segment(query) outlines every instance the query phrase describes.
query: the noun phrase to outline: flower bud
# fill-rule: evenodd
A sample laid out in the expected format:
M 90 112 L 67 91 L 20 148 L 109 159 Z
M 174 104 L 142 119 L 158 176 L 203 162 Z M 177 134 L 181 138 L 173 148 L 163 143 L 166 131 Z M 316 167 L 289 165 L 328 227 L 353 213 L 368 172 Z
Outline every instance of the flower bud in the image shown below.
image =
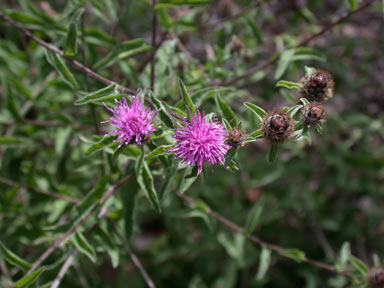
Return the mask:
M 324 119 L 326 115 L 326 111 L 323 105 L 317 102 L 311 102 L 310 104 L 306 105 L 302 108 L 302 118 L 304 123 L 308 125 L 315 125 L 321 123 Z
M 374 267 L 370 269 L 367 274 L 367 281 L 369 285 L 369 288 L 384 288 L 384 268 L 382 267 Z
M 306 76 L 301 79 L 301 86 L 300 90 L 303 97 L 308 99 L 310 101 L 316 101 L 321 102 L 328 99 L 332 97 L 333 94 L 334 84 L 333 78 L 331 74 L 325 71 L 319 70 L 311 74 Z
M 239 38 L 236 38 L 232 40 L 229 45 L 230 47 L 231 53 L 240 53 L 245 47 L 245 45 L 243 41 Z
M 227 144 L 236 149 L 244 146 L 244 144 L 243 142 L 245 141 L 246 137 L 245 133 L 239 128 L 234 128 L 228 132 L 227 139 Z
M 279 111 L 272 111 L 264 117 L 261 125 L 261 129 L 264 137 L 270 141 L 275 142 L 283 142 L 289 138 L 293 133 L 295 128 L 293 118 L 287 113 L 283 111 L 277 110 Z

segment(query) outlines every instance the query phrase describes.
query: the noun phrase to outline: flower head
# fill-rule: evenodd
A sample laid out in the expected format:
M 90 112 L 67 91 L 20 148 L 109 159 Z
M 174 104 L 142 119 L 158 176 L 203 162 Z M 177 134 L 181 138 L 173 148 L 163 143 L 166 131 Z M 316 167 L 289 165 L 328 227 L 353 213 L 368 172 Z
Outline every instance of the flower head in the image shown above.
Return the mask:
M 293 119 L 290 115 L 283 111 L 279 110 L 275 110 L 265 115 L 262 122 L 261 129 L 265 138 L 272 142 L 283 142 L 290 138 L 295 128 Z
M 206 121 L 205 114 L 198 111 L 193 115 L 191 116 L 189 121 L 184 119 L 184 125 L 175 128 L 174 139 L 178 141 L 175 147 L 168 151 L 175 153 L 177 158 L 181 158 L 184 163 L 191 166 L 195 164 L 198 166 L 198 174 L 201 174 L 203 163 L 207 161 L 212 164 L 219 163 L 223 164 L 225 159 L 225 155 L 230 147 L 229 145 L 225 144 L 227 132 L 223 124 L 219 123 L 215 117 L 210 121 Z
M 227 144 L 236 149 L 244 146 L 244 142 L 246 139 L 246 134 L 241 129 L 236 127 L 229 131 L 227 135 Z
M 384 268 L 382 267 L 374 267 L 370 269 L 367 274 L 367 281 L 369 285 L 369 288 L 383 288 L 384 286 Z
M 151 136 L 152 132 L 156 130 L 155 126 L 151 121 L 155 114 L 150 108 L 144 108 L 143 101 L 140 97 L 130 97 L 130 102 L 129 104 L 123 95 L 121 102 L 115 99 L 115 107 L 112 109 L 105 105 L 106 108 L 113 113 L 113 116 L 108 120 L 101 123 L 108 123 L 117 128 L 106 135 L 114 135 L 118 136 L 115 141 L 122 140 L 119 147 L 124 144 L 136 143 L 141 146 L 143 140 Z
M 331 74 L 325 71 L 319 70 L 309 75 L 307 75 L 301 79 L 301 85 L 300 90 L 302 95 L 310 101 L 316 101 L 321 102 L 333 97 L 334 83 L 333 78 Z
M 302 118 L 305 124 L 310 125 L 315 125 L 323 122 L 326 115 L 326 111 L 323 105 L 319 103 L 315 102 L 312 102 L 307 105 L 305 105 L 302 109 Z

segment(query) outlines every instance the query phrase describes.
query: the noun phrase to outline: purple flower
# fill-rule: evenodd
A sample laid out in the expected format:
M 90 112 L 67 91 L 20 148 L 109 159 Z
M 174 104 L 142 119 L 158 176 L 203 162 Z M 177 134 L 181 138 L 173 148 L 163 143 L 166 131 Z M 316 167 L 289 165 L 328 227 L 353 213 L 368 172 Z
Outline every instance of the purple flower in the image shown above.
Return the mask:
M 192 115 L 189 121 L 184 119 L 184 126 L 180 125 L 175 128 L 175 133 L 173 136 L 178 142 L 175 147 L 167 151 L 175 153 L 176 157 L 181 159 L 184 164 L 192 166 L 197 163 L 199 175 L 201 172 L 204 161 L 207 161 L 212 164 L 219 163 L 223 164 L 225 159 L 225 155 L 230 146 L 225 144 L 227 132 L 223 125 L 214 118 L 210 121 L 205 120 L 205 114 L 202 115 L 198 110 L 194 115 Z
M 112 126 L 117 127 L 110 133 L 105 135 L 114 135 L 118 136 L 115 141 L 122 140 L 119 147 L 124 144 L 137 143 L 138 145 L 142 144 L 143 140 L 151 135 L 156 129 L 155 125 L 151 121 L 156 114 L 148 108 L 144 108 L 142 99 L 139 97 L 134 97 L 130 96 L 130 103 L 128 104 L 126 99 L 123 95 L 121 102 L 115 99 L 115 106 L 113 109 L 104 104 L 107 109 L 113 113 L 113 115 L 110 119 L 101 123 L 105 123 L 109 122 Z

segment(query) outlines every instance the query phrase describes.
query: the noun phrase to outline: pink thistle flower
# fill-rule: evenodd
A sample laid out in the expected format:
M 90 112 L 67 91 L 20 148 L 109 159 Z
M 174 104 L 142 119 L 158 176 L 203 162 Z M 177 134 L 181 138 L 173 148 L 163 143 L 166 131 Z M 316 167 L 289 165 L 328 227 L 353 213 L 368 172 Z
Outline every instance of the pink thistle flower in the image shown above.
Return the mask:
M 126 99 L 123 95 L 121 102 L 115 99 L 115 106 L 113 109 L 104 104 L 107 109 L 113 113 L 113 115 L 110 119 L 101 123 L 108 123 L 117 128 L 105 135 L 114 135 L 118 136 L 115 141 L 122 140 L 119 147 L 125 144 L 136 143 L 140 146 L 144 139 L 149 137 L 157 129 L 151 120 L 157 114 L 148 108 L 144 108 L 143 101 L 140 97 L 130 96 L 130 103 L 128 104 Z
M 183 120 L 185 126 L 176 127 L 173 138 L 179 142 L 172 148 L 168 152 L 173 152 L 177 158 L 181 158 L 184 164 L 192 166 L 195 164 L 198 166 L 198 171 L 197 175 L 201 174 L 203 163 L 207 161 L 212 164 L 219 163 L 223 164 L 225 159 L 225 155 L 230 148 L 230 146 L 225 144 L 227 132 L 223 124 L 219 123 L 215 117 L 210 121 L 205 120 L 205 114 L 202 115 L 198 110 L 194 115 L 192 115 L 189 121 Z

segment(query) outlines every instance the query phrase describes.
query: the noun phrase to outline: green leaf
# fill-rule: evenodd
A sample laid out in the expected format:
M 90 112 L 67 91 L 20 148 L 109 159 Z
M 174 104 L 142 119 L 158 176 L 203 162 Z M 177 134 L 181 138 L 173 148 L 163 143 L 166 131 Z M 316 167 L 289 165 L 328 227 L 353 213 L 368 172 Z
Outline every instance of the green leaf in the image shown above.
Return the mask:
M 1 257 L 5 259 L 6 261 L 12 265 L 16 266 L 25 271 L 29 270 L 32 266 L 33 265 L 29 263 L 18 256 L 10 250 L 6 248 L 6 247 L 0 240 L 0 253 Z
M 271 163 L 275 161 L 276 160 L 279 148 L 279 143 L 275 142 L 273 142 L 270 144 L 268 158 Z
M 72 16 L 70 20 L 70 22 L 67 33 L 66 42 L 64 50 L 64 56 L 75 56 L 77 53 L 77 38 L 78 22 L 80 17 L 84 11 L 84 8 L 79 8 Z
M 295 53 L 295 50 L 293 49 L 289 49 L 282 52 L 280 58 L 278 62 L 276 71 L 274 77 L 276 80 L 280 78 L 285 72 Z
M 358 258 L 354 256 L 350 256 L 349 261 L 358 273 L 359 273 L 363 276 L 365 276 L 367 273 L 369 269 L 364 262 L 359 259 Z
M 194 114 L 196 110 L 196 109 L 188 92 L 186 87 L 181 79 L 178 80 L 179 84 L 180 93 L 185 104 L 189 109 L 192 114 Z
M 7 145 L 24 144 L 28 142 L 25 139 L 13 137 L 6 137 L 0 136 L 0 145 Z
M 143 39 L 134 39 L 136 40 L 127 41 L 117 45 L 111 51 L 106 57 L 102 59 L 94 65 L 94 69 L 98 69 L 108 67 L 110 66 L 119 60 L 129 57 L 142 52 L 151 50 L 152 48 L 148 43 L 148 42 Z
M 182 178 L 181 183 L 180 181 L 179 190 L 181 194 L 182 193 L 186 192 L 197 179 L 198 178 L 197 173 L 197 166 L 196 166 L 192 168 L 190 167 L 186 168 L 184 172 L 186 176 Z
M 225 156 L 225 161 L 224 166 L 227 167 L 228 167 L 233 158 L 235 157 L 237 150 L 236 148 L 232 148 L 228 150 Z
M 244 229 L 244 232 L 248 234 L 252 234 L 256 227 L 258 223 L 264 208 L 264 201 L 260 200 L 254 205 L 247 218 L 247 222 Z
M 160 213 L 161 211 L 158 198 L 155 187 L 154 188 L 153 178 L 148 166 L 144 160 L 144 153 L 142 152 L 141 156 L 137 159 L 136 164 L 136 169 L 135 167 L 136 173 L 137 181 L 148 199 L 157 212 Z
M 260 107 L 254 104 L 249 102 L 245 102 L 244 105 L 253 112 L 261 123 L 264 117 L 267 113 L 267 112 Z
M 264 39 L 260 30 L 254 20 L 248 15 L 246 18 L 247 22 L 250 27 L 252 31 L 254 36 L 256 39 L 258 43 L 262 44 L 264 43 Z
M 99 226 L 101 225 L 97 225 L 94 232 L 96 236 L 101 242 L 103 248 L 108 254 L 111 260 L 111 263 L 113 268 L 117 268 L 119 265 L 119 252 L 118 248 L 113 241 L 109 234 L 104 229 Z
M 162 145 L 156 148 L 147 154 L 145 155 L 144 160 L 147 160 L 170 154 L 172 152 L 168 152 L 166 151 L 176 146 L 173 144 L 169 145 Z
M 56 70 L 67 84 L 69 84 L 72 88 L 76 89 L 80 88 L 74 76 L 70 71 L 69 69 L 63 61 L 61 56 L 58 54 L 47 49 L 46 52 L 47 60 Z
M 212 98 L 217 94 L 219 93 L 221 95 L 227 94 L 234 91 L 234 89 L 233 88 L 223 87 L 206 87 L 208 88 L 203 88 L 199 90 L 198 90 L 191 95 L 191 97 L 193 101 L 196 106 L 199 106 L 206 101 Z M 175 106 L 179 107 L 180 103 L 179 103 Z
M 300 250 L 296 249 L 282 249 L 284 250 L 279 253 L 283 256 L 291 259 L 299 263 L 300 263 L 307 258 L 304 252 Z
M 152 103 L 155 107 L 155 108 L 159 110 L 159 117 L 163 124 L 169 128 L 173 129 L 173 123 L 170 116 L 168 111 L 165 106 L 163 102 L 157 98 L 156 97 L 152 92 L 151 90 L 149 93 L 149 97 Z
M 12 115 L 15 119 L 15 120 L 22 121 L 23 119 L 20 113 L 20 111 L 16 104 L 14 96 L 12 89 L 10 85 L 10 79 L 3 74 L 2 75 L 1 79 L 2 77 L 3 93 L 4 97 L 6 106 Z
M 35 271 L 19 280 L 15 283 L 15 287 L 18 288 L 20 288 L 28 286 L 34 283 L 38 278 L 45 270 L 45 269 L 43 266 Z
M 306 75 L 310 75 L 316 72 L 316 69 L 312 67 L 305 66 L 304 68 L 305 68 Z
M 125 185 L 120 188 L 120 193 L 122 201 L 123 207 L 124 219 L 124 223 L 125 233 L 126 239 L 128 239 L 132 236 L 134 222 L 136 197 L 140 188 L 140 186 L 136 180 L 135 178 L 131 178 Z
M 233 126 L 237 126 L 238 122 L 234 113 L 231 108 L 227 105 L 219 94 L 216 94 L 215 99 L 216 105 L 221 113 L 227 121 L 232 122 L 233 124 Z
M 94 263 L 96 262 L 96 253 L 94 249 L 87 240 L 81 232 L 75 232 L 71 239 L 73 244 L 74 244 L 78 251 L 86 256 Z
M 336 264 L 336 268 L 340 271 L 341 271 L 345 270 L 346 266 L 349 261 L 351 256 L 350 243 L 348 242 L 344 242 L 340 250 L 340 251 L 337 263 Z
M 78 99 L 73 103 L 76 105 L 82 105 L 95 102 L 101 102 L 111 98 L 121 96 L 120 92 L 116 89 L 116 86 L 117 85 L 113 84 L 106 87 L 91 93 L 80 93 L 83 97 Z
M 300 98 L 300 102 L 304 103 L 302 104 L 304 105 L 308 105 L 311 103 L 305 98 Z
M 85 154 L 88 155 L 89 155 L 96 152 L 106 148 L 109 147 L 114 144 L 114 139 L 115 141 L 116 136 L 104 136 L 101 140 L 95 143 L 90 147 L 86 150 Z
M 297 113 L 298 112 L 302 109 L 303 105 L 296 105 L 292 107 L 287 110 L 287 113 L 290 114 L 291 117 L 294 117 Z
M 358 1 L 356 0 L 348 0 L 348 2 L 350 10 L 351 11 L 355 10 L 358 6 Z
M 252 132 L 247 136 L 247 140 L 245 141 L 246 143 L 250 142 L 254 142 L 256 139 L 261 138 L 262 138 L 263 134 L 261 129 L 258 129 Z
M 160 187 L 159 194 L 160 199 L 162 199 L 166 190 L 167 190 L 169 184 L 172 177 L 176 174 L 178 167 L 178 162 L 169 157 L 168 160 L 169 165 L 168 166 L 163 173 L 162 182 Z
M 276 85 L 275 87 L 284 87 L 290 89 L 294 89 L 299 90 L 300 88 L 300 83 L 287 81 L 283 80 L 280 80 Z
M 262 252 L 261 250 L 260 260 L 257 273 L 256 279 L 258 280 L 262 280 L 267 272 L 271 261 L 271 250 L 270 250 L 264 246 L 262 246 Z

